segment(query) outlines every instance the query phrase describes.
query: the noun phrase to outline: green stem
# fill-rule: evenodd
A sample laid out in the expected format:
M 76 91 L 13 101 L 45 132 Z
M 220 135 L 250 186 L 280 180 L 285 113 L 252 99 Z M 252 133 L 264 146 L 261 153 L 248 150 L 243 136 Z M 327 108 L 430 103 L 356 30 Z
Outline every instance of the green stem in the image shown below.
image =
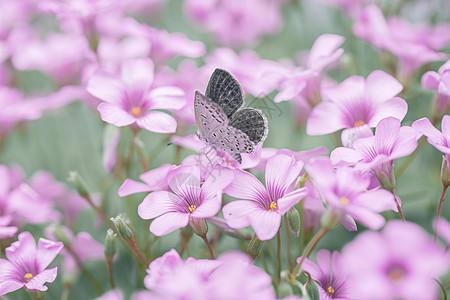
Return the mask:
M 205 234 L 204 236 L 203 234 L 202 238 L 204 241 L 209 251 L 211 259 L 213 260 L 215 259 L 213 251 L 209 242 Z
M 293 266 L 291 255 L 291 245 L 290 228 L 289 223 L 286 216 L 285 217 L 285 223 L 287 244 L 286 247 L 286 252 L 288 263 L 289 268 L 290 270 Z
M 301 259 L 292 272 L 289 277 L 290 282 L 291 281 L 295 280 L 296 277 L 299 272 L 304 261 L 311 253 L 321 238 L 327 233 L 329 229 L 324 227 L 322 227 L 319 231 L 309 243 L 305 250 L 304 251 Z
M 139 259 L 148 267 L 148 266 L 150 263 L 145 257 L 144 255 L 139 249 L 137 245 L 136 241 L 134 237 L 127 239 L 126 242 L 130 247 Z
M 301 199 L 298 205 L 298 211 L 300 218 L 300 223 L 299 242 L 299 256 L 301 255 L 301 251 L 303 251 L 305 242 L 304 227 L 304 214 L 303 216 L 304 210 L 303 206 L 304 200 L 305 199 Z
M 443 202 L 444 201 L 444 197 L 448 188 L 448 185 L 444 185 L 443 188 L 442 192 L 438 206 L 435 223 L 435 230 L 434 237 L 434 241 L 436 241 L 437 237 L 437 227 L 441 211 Z
M 280 230 L 279 228 L 277 235 L 277 279 L 279 283 L 281 279 L 281 277 L 280 279 L 282 266 L 281 263 L 281 237 Z
M 109 258 L 106 258 L 107 271 L 110 284 L 112 289 L 116 288 L 115 287 L 115 286 L 112 273 L 112 258 L 108 257 Z

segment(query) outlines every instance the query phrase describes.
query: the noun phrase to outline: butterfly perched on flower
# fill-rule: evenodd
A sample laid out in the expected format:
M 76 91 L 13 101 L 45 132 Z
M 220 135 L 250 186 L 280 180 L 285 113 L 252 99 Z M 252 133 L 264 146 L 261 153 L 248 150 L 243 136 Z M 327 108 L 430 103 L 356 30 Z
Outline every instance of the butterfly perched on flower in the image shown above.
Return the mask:
M 244 93 L 238 81 L 227 71 L 220 69 L 216 69 L 213 73 L 208 84 L 205 95 L 195 91 L 194 108 L 199 137 L 207 144 L 215 149 L 224 151 L 231 155 L 237 162 L 242 163 L 241 153 L 253 153 L 257 144 L 266 138 L 268 131 L 268 124 L 266 116 L 258 109 L 246 107 L 242 107 L 244 102 Z

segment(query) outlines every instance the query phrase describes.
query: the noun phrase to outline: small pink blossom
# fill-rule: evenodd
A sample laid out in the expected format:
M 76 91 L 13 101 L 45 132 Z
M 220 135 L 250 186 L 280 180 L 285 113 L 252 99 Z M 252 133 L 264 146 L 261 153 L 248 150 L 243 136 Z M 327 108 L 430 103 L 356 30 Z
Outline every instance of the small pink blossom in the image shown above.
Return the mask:
M 215 168 L 202 185 L 200 179 L 200 170 L 198 166 L 186 166 L 182 165 L 171 170 L 167 175 L 167 181 L 171 191 L 156 191 L 149 194 L 138 207 L 138 213 L 141 218 L 146 219 L 154 219 L 150 225 L 150 231 L 157 236 L 163 236 L 177 229 L 185 227 L 190 222 L 195 222 L 199 219 L 204 219 L 215 215 L 220 210 L 222 202 L 222 192 L 230 183 L 233 179 L 233 172 L 224 168 Z
M 322 90 L 322 96 L 324 101 L 318 104 L 311 113 L 308 119 L 306 131 L 308 135 L 321 135 L 331 133 L 341 129 L 345 129 L 342 133 L 342 141 L 344 146 L 351 147 L 353 141 L 361 137 L 371 136 L 372 132 L 370 128 L 374 128 L 383 119 L 387 117 L 394 117 L 402 121 L 407 111 L 407 103 L 402 99 L 394 96 L 401 91 L 403 87 L 396 79 L 382 71 L 377 70 L 371 73 L 366 80 L 360 76 L 353 76 L 348 78 L 338 85 L 334 87 L 327 88 Z
M 180 97 L 184 94 L 181 90 L 175 87 L 166 87 L 152 88 L 154 66 L 152 61 L 148 59 L 134 59 L 126 61 L 122 64 L 121 76 L 102 71 L 96 71 L 89 81 L 87 88 L 88 92 L 94 96 L 104 101 L 97 108 L 101 116 L 103 121 L 110 123 L 119 127 L 130 125 L 136 123 L 138 126 L 147 130 L 159 133 L 174 133 L 176 129 L 176 120 L 171 116 L 156 109 L 178 109 L 184 106 L 184 102 Z
M 388 223 L 382 232 L 365 232 L 359 235 L 342 250 L 343 262 L 349 272 L 349 280 L 352 284 L 352 296 L 357 299 L 437 299 L 439 287 L 435 279 L 449 271 L 450 264 L 448 258 L 438 244 L 434 242 L 422 228 L 415 224 L 401 221 L 393 220 Z
M 138 182 L 127 178 L 120 187 L 117 194 L 121 197 L 127 196 L 135 193 L 142 192 L 149 192 L 161 190 L 170 190 L 167 179 L 168 172 L 175 168 L 177 166 L 173 165 L 166 164 L 159 167 L 144 173 L 139 176 L 144 183 Z
M 248 226 L 252 226 L 259 240 L 269 240 L 276 234 L 279 229 L 282 217 L 287 211 L 304 197 L 307 191 L 304 188 L 293 191 L 293 187 L 298 177 L 303 166 L 302 162 L 296 162 L 294 158 L 283 154 L 279 154 L 270 158 L 267 163 L 265 175 L 266 187 L 253 175 L 247 172 L 239 170 L 234 171 L 235 178 L 231 185 L 224 191 L 232 197 L 247 200 L 241 200 L 230 202 L 223 207 L 223 215 L 229 226 L 233 228 L 240 228 Z
M 30 290 L 36 290 L 45 291 L 49 288 L 43 284 L 47 282 L 53 282 L 57 275 L 57 267 L 50 269 L 46 269 L 63 247 L 62 242 L 55 242 L 41 238 L 38 243 L 37 248 L 35 241 L 29 232 L 22 232 L 19 236 L 17 241 L 13 243 L 5 250 L 8 260 L 0 259 L 0 296 L 19 289 L 24 286 Z
M 435 113 L 439 116 L 448 113 L 450 106 L 450 60 L 443 65 L 439 68 L 439 72 L 429 71 L 424 74 L 422 78 L 422 84 L 424 88 L 436 90 L 436 96 Z

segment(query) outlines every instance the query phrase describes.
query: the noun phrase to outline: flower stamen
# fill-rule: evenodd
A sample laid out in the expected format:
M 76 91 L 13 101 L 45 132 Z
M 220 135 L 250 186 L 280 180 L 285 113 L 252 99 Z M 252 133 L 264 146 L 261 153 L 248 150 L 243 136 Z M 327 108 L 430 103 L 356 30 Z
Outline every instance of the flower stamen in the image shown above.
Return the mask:
M 28 281 L 32 279 L 33 277 L 34 276 L 30 273 L 26 273 L 24 276 L 24 278 Z
M 340 200 L 342 204 L 347 205 L 351 202 L 350 201 L 347 197 L 341 197 Z
M 195 211 L 197 207 L 196 205 L 190 205 L 188 208 L 191 213 Z
M 136 106 L 137 107 L 133 107 L 131 113 L 132 115 L 136 117 L 140 117 L 141 115 L 141 108 Z
M 334 288 L 331 286 L 330 285 L 327 289 L 327 292 L 329 296 L 332 296 L 335 292 Z
M 278 210 L 277 205 L 273 200 L 270 205 L 269 211 Z
M 403 278 L 404 276 L 404 271 L 400 268 L 395 268 L 391 270 L 390 269 L 388 276 L 389 274 L 389 278 L 393 281 L 396 282 Z
M 354 123 L 354 127 L 359 127 L 365 124 L 365 122 L 361 120 L 359 120 Z

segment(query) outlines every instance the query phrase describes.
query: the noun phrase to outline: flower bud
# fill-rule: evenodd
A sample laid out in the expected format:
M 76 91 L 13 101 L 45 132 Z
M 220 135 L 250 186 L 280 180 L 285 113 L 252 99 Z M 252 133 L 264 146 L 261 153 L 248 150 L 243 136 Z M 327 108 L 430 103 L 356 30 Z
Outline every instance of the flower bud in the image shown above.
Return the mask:
M 293 295 L 293 290 L 291 286 L 288 282 L 282 280 L 277 289 L 277 293 L 278 297 L 283 298 Z
M 81 197 L 85 198 L 89 196 L 89 192 L 87 190 L 87 185 L 83 178 L 75 171 L 73 171 L 69 173 L 69 178 L 68 180 L 73 183 L 74 186 L 78 193 Z
M 254 235 L 248 246 L 247 252 L 252 258 L 254 261 L 260 254 L 264 243 L 265 242 L 260 240 L 255 236 L 257 235 Z
M 449 186 L 450 184 L 449 164 L 449 163 L 447 159 L 447 156 L 443 156 L 443 158 L 441 170 L 441 180 L 444 186 Z
M 116 239 L 117 235 L 117 234 L 114 233 L 112 229 L 108 229 L 107 232 L 104 245 L 104 253 L 106 257 L 112 259 L 112 256 L 113 258 L 117 251 Z
M 340 214 L 336 211 L 333 209 L 328 208 L 322 216 L 321 221 L 321 226 L 328 229 L 332 229 L 337 226 L 340 222 Z
M 378 179 L 380 186 L 384 189 L 392 192 L 395 188 L 395 181 L 394 168 L 392 167 L 390 172 L 386 172 L 383 171 L 379 173 L 379 177 Z M 387 174 L 388 173 L 391 175 L 389 177 Z
M 286 215 L 289 225 L 292 231 L 295 235 L 297 237 L 299 236 L 300 228 L 301 227 L 300 216 L 298 210 L 293 207 L 291 209 L 290 208 L 286 214 Z
M 195 234 L 203 238 L 204 237 L 205 237 L 208 231 L 208 227 L 205 219 L 201 218 L 190 217 L 190 225 Z
M 305 285 L 306 291 L 308 295 L 311 300 L 319 300 L 320 298 L 319 290 L 316 282 L 313 280 L 311 278 L 308 273 L 308 279 Z
M 122 218 L 124 217 L 120 215 L 115 218 L 111 218 L 111 220 L 114 224 L 121 238 L 125 240 L 129 240 L 134 238 L 134 234 L 130 227 L 126 224 L 127 222 Z

